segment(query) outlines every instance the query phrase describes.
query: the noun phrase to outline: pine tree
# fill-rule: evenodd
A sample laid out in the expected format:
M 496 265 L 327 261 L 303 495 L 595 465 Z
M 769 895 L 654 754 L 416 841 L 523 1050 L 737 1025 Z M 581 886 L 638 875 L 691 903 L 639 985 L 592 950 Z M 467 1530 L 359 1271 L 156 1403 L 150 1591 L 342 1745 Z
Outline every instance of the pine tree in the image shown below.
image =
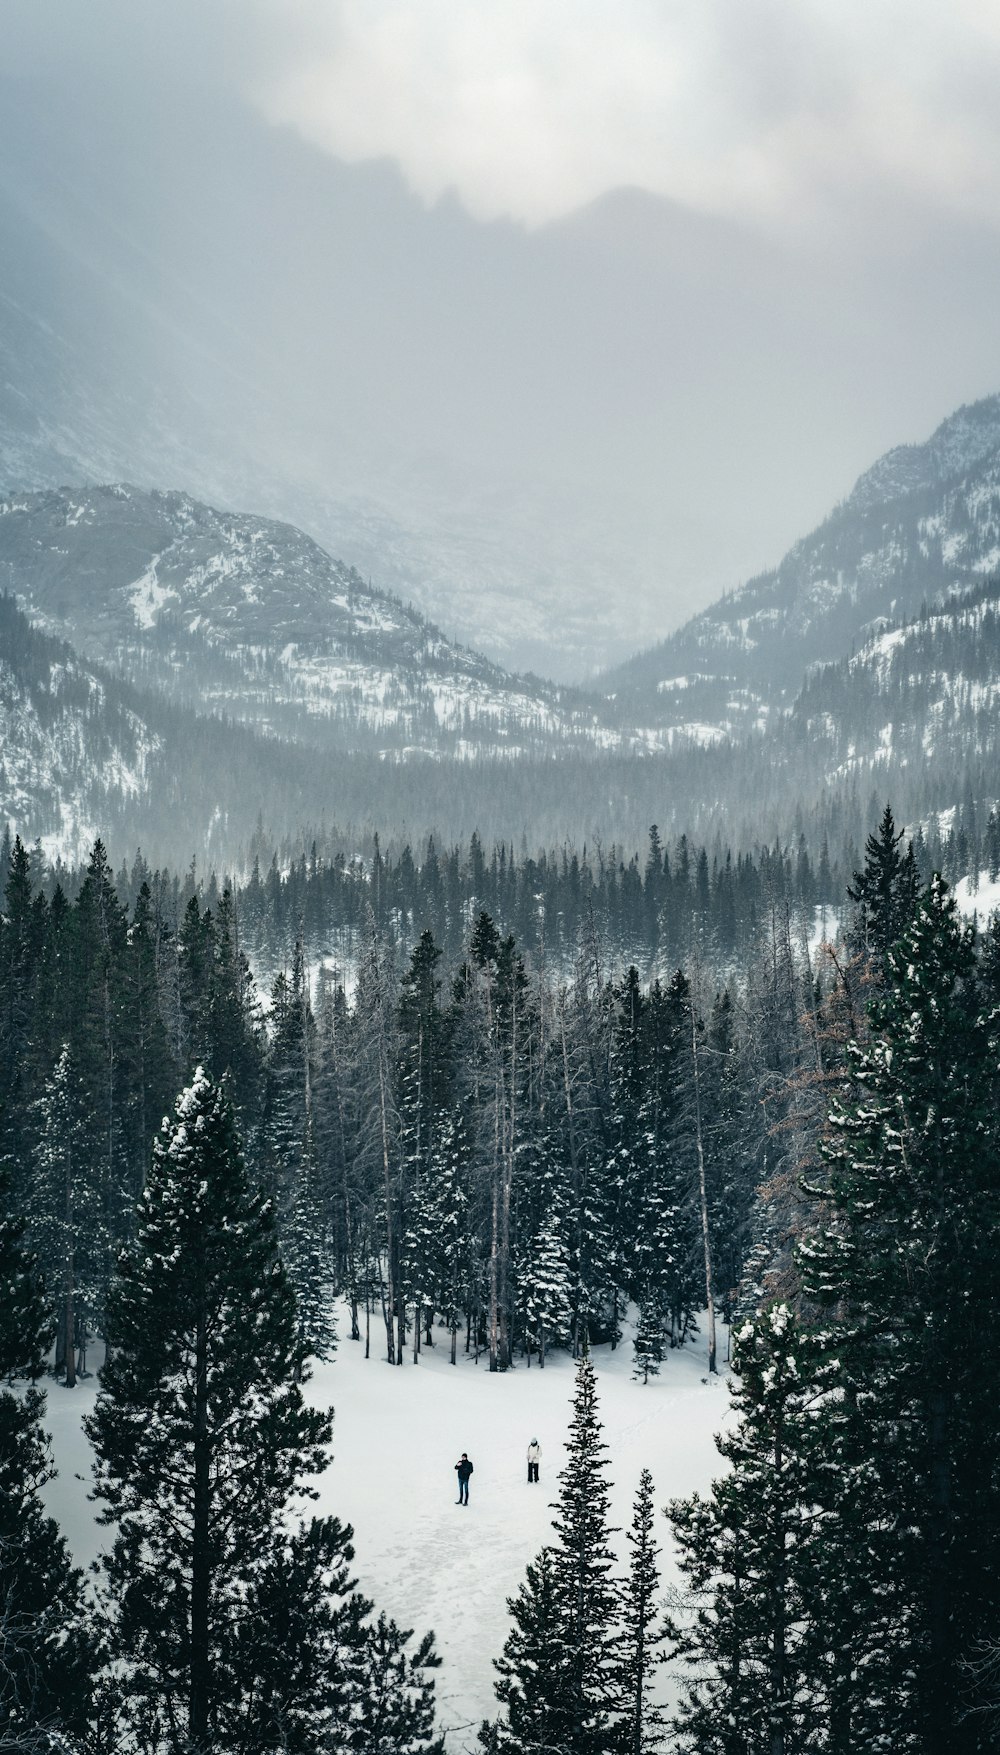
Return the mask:
M 434 1228 L 439 1273 L 438 1302 L 444 1323 L 450 1335 L 450 1363 L 456 1364 L 457 1336 L 463 1312 L 471 1303 L 470 1268 L 474 1245 L 470 1232 L 468 1183 L 470 1154 L 467 1134 L 461 1109 L 455 1106 L 441 1127 L 432 1169 L 432 1199 L 427 1220 Z
M 74 1026 L 70 1041 L 80 1086 L 89 1179 L 93 1191 L 87 1225 L 101 1252 L 94 1268 L 100 1302 L 113 1266 L 115 1243 L 127 1235 L 134 1207 L 135 1190 L 141 1183 L 141 1168 L 129 1162 L 129 1146 L 134 1140 L 129 1122 L 136 1095 L 129 1078 L 127 925 L 103 842 L 98 839 L 94 846 L 73 914 L 72 999 Z M 141 1142 L 143 1165 L 149 1141 Z
M 553 1345 L 560 1346 L 568 1343 L 571 1314 L 569 1254 L 565 1239 L 565 1223 L 560 1206 L 553 1201 L 532 1243 L 528 1260 L 519 1279 L 528 1346 L 536 1344 L 540 1366 L 544 1367 L 547 1350 Z
M 269 1184 L 272 1191 L 284 1258 L 296 1296 L 300 1337 L 307 1352 L 322 1359 L 331 1356 L 335 1342 L 332 1307 L 335 1285 L 329 1227 L 316 1151 L 313 1094 L 315 1031 L 310 1004 L 302 938 L 296 940 L 290 979 L 280 973 L 272 990 L 273 1039 L 269 1065 L 266 1138 Z
M 200 1069 L 162 1128 L 142 1201 L 136 1243 L 124 1258 L 107 1303 L 108 1356 L 94 1413 L 86 1423 L 96 1454 L 96 1492 L 117 1535 L 103 1567 L 124 1713 L 143 1707 L 153 1748 L 202 1755 L 227 1746 L 218 1739 L 234 1704 L 227 1694 L 227 1664 L 246 1594 L 279 1535 L 284 1508 L 303 1478 L 321 1469 L 331 1426 L 328 1416 L 306 1408 L 299 1385 L 303 1353 L 296 1335 L 295 1298 L 281 1263 L 269 1208 L 248 1192 L 230 1107 L 225 1095 Z
M 331 1359 L 336 1347 L 335 1301 L 336 1284 L 325 1216 L 320 1193 L 320 1181 L 310 1117 L 307 1121 L 306 1137 L 283 1227 L 282 1256 L 295 1292 L 298 1339 L 303 1355 L 325 1360 Z
M 817 1411 L 834 1380 L 818 1345 L 785 1305 L 777 1305 L 739 1330 L 733 1364 L 739 1380 L 733 1396 L 739 1423 L 716 1442 L 731 1471 L 714 1484 L 709 1501 L 697 1495 L 669 1506 L 682 1572 L 688 1580 L 694 1610 L 692 1623 L 674 1631 L 676 1652 L 693 1671 L 675 1727 L 684 1755 L 747 1755 L 758 1749 L 772 1755 L 805 1755 L 817 1747 L 825 1716 L 811 1630 L 809 1587 L 818 1528 L 817 1503 L 822 1503 L 822 1468 L 816 1466 Z
M 22 1375 L 34 1380 L 43 1372 L 54 1326 L 41 1279 L 37 1257 L 27 1246 L 25 1220 L 13 1211 L 11 1196 L 11 1177 L 0 1170 L 0 1344 L 0 1382 Z
M 451 1019 L 437 1004 L 441 982 L 436 970 L 442 954 L 429 931 L 423 932 L 413 952 L 409 968 L 401 984 L 399 1011 L 399 1061 L 397 1079 L 400 1131 L 399 1229 L 400 1237 L 400 1279 L 403 1301 L 413 1305 L 413 1359 L 418 1362 L 422 1321 L 431 1345 L 435 1296 L 441 1276 L 439 1240 L 434 1223 L 438 1194 L 435 1170 L 439 1142 L 449 1114 L 451 1042 Z
M 606 1451 L 597 1410 L 596 1379 L 592 1363 L 586 1356 L 577 1363 L 573 1409 L 553 1526 L 557 1540 L 537 1560 L 513 1606 L 515 1626 L 499 1664 L 498 1698 L 508 1707 L 508 1718 L 483 1734 L 487 1746 L 504 1751 L 518 1749 L 516 1721 L 527 1735 L 549 1735 L 549 1746 L 567 1755 L 608 1755 L 618 1747 L 619 1728 L 616 1637 L 620 1594 L 613 1576 Z M 539 1667 L 536 1653 L 551 1628 L 551 1636 L 545 1664 Z
M 434 1683 L 432 1673 L 440 1664 L 431 1634 L 423 1635 L 412 1652 L 406 1651 L 413 1634 L 380 1613 L 365 1641 L 359 1703 L 347 1748 L 356 1748 L 365 1755 L 444 1755 L 444 1742 L 434 1734 Z
M 53 1473 L 41 1424 L 45 1400 L 35 1381 L 42 1372 L 52 1329 L 34 1258 L 26 1248 L 23 1223 L 10 1213 L 7 1182 L 0 1186 L 0 1383 L 0 1471 L 0 1747 L 13 1750 L 68 1749 L 68 1737 L 83 1728 L 88 1715 L 91 1672 L 97 1655 L 97 1642 L 87 1608 L 82 1575 L 72 1567 L 63 1538 L 43 1509 L 41 1492 Z M 16 1376 L 28 1380 L 17 1394 L 10 1386 Z
M 1000 1624 L 1000 1529 L 994 1512 L 1000 1480 L 1000 1126 L 997 1119 L 997 1026 L 995 1014 L 982 1011 L 972 928 L 962 927 L 944 881 L 936 877 L 918 904 L 910 927 L 887 954 L 885 982 L 870 1006 L 870 1041 L 850 1048 L 850 1066 L 861 1100 L 833 1104 L 823 1196 L 832 1209 L 832 1224 L 802 1255 L 807 1291 L 839 1318 L 838 1342 L 851 1391 L 864 1407 L 863 1441 L 876 1475 L 864 1555 L 875 1589 L 893 1589 L 881 1639 L 890 1663 L 886 1688 L 896 1702 L 883 1727 L 902 1749 L 910 1738 L 928 1755 L 945 1755 L 959 1737 L 970 1752 L 990 1747 L 990 1732 L 964 1713 L 967 1689 L 963 1665 L 985 1628 Z
M 218 1709 L 220 1743 L 244 1751 L 285 1751 L 290 1755 L 349 1748 L 363 1686 L 367 1619 L 373 1606 L 356 1591 L 350 1573 L 353 1530 L 333 1518 L 313 1519 L 274 1541 L 250 1581 L 245 1612 L 232 1626 L 232 1645 L 226 1655 L 227 1685 Z
M 665 1316 L 662 1301 L 656 1287 L 647 1284 L 639 1305 L 638 1318 L 633 1341 L 633 1376 L 646 1385 L 650 1378 L 658 1375 L 664 1352 Z
M 654 1538 L 653 1480 L 649 1469 L 643 1469 L 637 1489 L 632 1524 L 626 1536 L 631 1550 L 628 1576 L 624 1587 L 620 1647 L 619 1687 L 622 1713 L 621 1748 L 629 1755 L 652 1755 L 664 1745 L 664 1713 L 654 1700 L 654 1671 L 663 1661 L 669 1631 L 658 1610 L 659 1573 L 657 1565 L 658 1550 Z
M 909 923 L 917 897 L 919 882 L 912 842 L 904 854 L 900 849 L 906 830 L 897 831 L 891 808 L 887 803 L 876 832 L 869 835 L 866 842 L 864 869 L 855 873 L 846 893 L 857 909 L 855 935 L 859 944 L 882 963 Z
M 64 1047 L 36 1106 L 39 1115 L 31 1205 L 33 1234 L 50 1292 L 57 1331 L 57 1368 L 65 1372 L 65 1387 L 73 1387 L 77 1379 L 77 1352 L 84 1353 L 88 1333 L 97 1323 L 103 1284 L 103 1270 L 111 1244 L 105 1233 L 101 1191 L 94 1176 L 80 1082 L 68 1045 Z
M 11 851 L 4 877 L 4 902 L 0 922 L 0 1166 L 16 1174 L 26 1155 L 25 1080 L 27 1076 L 33 1003 L 38 971 L 38 923 L 33 907 L 33 893 L 29 857 L 18 836 Z
M 219 1746 L 251 1755 L 328 1755 L 356 1749 L 364 1755 L 442 1755 L 442 1745 L 434 1730 L 434 1671 L 439 1663 L 430 1634 L 411 1653 L 406 1650 L 412 1636 L 382 1615 L 372 1620 L 372 1604 L 357 1591 L 350 1576 L 353 1531 L 334 1518 L 312 1519 L 276 1539 L 252 1580 L 244 1613 L 234 1625 L 234 1643 L 228 1664 L 227 1693 L 220 1706 Z

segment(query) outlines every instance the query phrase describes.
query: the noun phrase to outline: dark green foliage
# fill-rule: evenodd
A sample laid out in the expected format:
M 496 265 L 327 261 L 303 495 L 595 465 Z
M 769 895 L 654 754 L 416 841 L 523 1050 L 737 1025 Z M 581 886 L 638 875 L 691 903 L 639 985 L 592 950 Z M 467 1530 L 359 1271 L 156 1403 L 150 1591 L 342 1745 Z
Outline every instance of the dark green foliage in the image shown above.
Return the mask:
M 65 1045 L 37 1102 L 38 1116 L 34 1172 L 31 1185 L 32 1234 L 36 1243 L 49 1294 L 51 1315 L 57 1331 L 56 1369 L 64 1374 L 67 1388 L 76 1384 L 78 1352 L 83 1357 L 88 1332 L 92 1332 L 101 1306 L 105 1266 L 110 1247 L 105 1228 L 101 1186 L 90 1151 L 84 1095 L 69 1048 Z
M 41 1375 L 54 1328 L 41 1281 L 36 1256 L 27 1248 L 25 1223 L 12 1209 L 10 1179 L 0 1171 L 0 1329 L 0 1381 L 9 1381 L 17 1377 L 36 1378 Z
M 961 925 L 946 885 L 936 878 L 922 897 L 909 929 L 888 954 L 885 988 L 871 1004 L 871 1041 L 851 1051 L 851 1071 L 861 1096 L 856 1104 L 835 1103 L 824 1157 L 834 1222 L 804 1257 L 811 1296 L 844 1315 L 840 1347 L 854 1392 L 864 1400 L 878 1482 L 869 1552 L 875 1575 L 903 1586 L 908 1605 L 891 1638 L 901 1684 L 896 1734 L 921 1736 L 934 1755 L 953 1745 L 967 1692 L 961 1666 L 984 1629 L 1000 1621 L 1000 1531 L 995 1511 L 1000 1484 L 1000 1128 L 997 1110 L 997 1038 L 994 1018 L 982 1010 L 972 930 Z M 963 1732 L 969 1751 L 981 1748 L 974 1717 Z
M 654 1673 L 664 1660 L 668 1631 L 661 1615 L 658 1600 L 660 1582 L 654 1533 L 653 1479 L 648 1469 L 643 1469 L 637 1489 L 632 1523 L 627 1535 L 630 1553 L 628 1574 L 623 1587 L 618 1685 L 621 1711 L 621 1748 L 628 1755 L 655 1755 L 665 1744 L 665 1715 L 655 1702 Z
M 731 1467 L 706 1502 L 697 1497 L 672 1509 L 683 1565 L 694 1593 L 693 1620 L 678 1629 L 678 1647 L 695 1668 L 679 1726 L 682 1748 L 703 1755 L 744 1755 L 759 1748 L 785 1755 L 851 1755 L 860 1748 L 883 1755 L 985 1755 L 994 1748 L 989 1632 L 1000 1623 L 1000 1474 L 1000 1135 L 995 1012 L 985 1009 L 972 929 L 961 925 L 946 885 L 937 877 L 916 904 L 909 924 L 889 947 L 870 1004 L 866 1039 L 852 1043 L 822 1149 L 825 1226 L 799 1248 L 805 1294 L 829 1316 L 823 1331 L 778 1305 L 737 1331 L 738 1427 L 719 1444 Z
M 50 1732 L 52 1749 L 59 1748 L 58 1736 L 81 1728 L 87 1717 L 91 1677 L 97 1654 L 97 1642 L 81 1573 L 73 1567 L 55 1522 L 42 1511 L 41 1491 L 52 1475 L 43 1428 L 44 1397 L 36 1387 L 19 1396 L 0 1388 L 0 1748 L 29 1748 L 32 1733 Z
M 303 1367 L 294 1296 L 281 1263 L 269 1208 L 247 1190 L 231 1109 L 223 1092 L 201 1072 L 180 1097 L 158 1140 L 140 1208 L 136 1246 L 124 1257 L 107 1302 L 108 1359 L 88 1431 L 95 1446 L 97 1494 L 117 1534 L 103 1570 L 123 1695 L 147 1707 L 164 1749 L 220 1747 L 227 1657 L 243 1612 L 241 1607 L 280 1531 L 284 1506 L 303 1478 L 323 1467 L 330 1418 L 306 1408 L 296 1381 Z
M 73 1568 L 55 1523 L 43 1512 L 41 1493 L 52 1473 L 43 1427 L 44 1395 L 31 1381 L 19 1391 L 0 1386 L 0 1748 L 56 1748 L 64 1734 L 80 1728 L 87 1714 L 90 1679 L 98 1648 L 80 1573 Z M 34 1259 L 24 1246 L 22 1225 L 8 1212 L 6 1186 L 0 1189 L 0 1377 L 9 1380 L 40 1376 L 51 1330 Z
M 333 1519 L 314 1519 L 274 1543 L 252 1581 L 244 1615 L 239 1618 L 225 1664 L 225 1689 L 219 1712 L 219 1746 L 257 1755 L 279 1750 L 290 1755 L 331 1755 L 332 1751 L 382 1752 L 386 1755 L 440 1755 L 441 1744 L 434 1732 L 434 1686 L 431 1673 L 438 1664 L 429 1634 L 412 1654 L 406 1650 L 411 1636 L 382 1616 L 371 1622 L 371 1603 L 357 1592 L 349 1575 L 352 1530 Z
M 901 937 L 912 916 L 919 886 L 919 881 L 912 841 L 904 854 L 900 849 L 906 831 L 897 831 L 891 808 L 886 805 L 877 831 L 869 835 L 866 842 L 864 869 L 855 873 L 847 892 L 857 911 L 854 931 L 857 943 L 883 965 L 891 946 Z
M 342 1747 L 359 1751 L 361 1755 L 443 1755 L 444 1743 L 434 1733 L 433 1672 L 439 1665 L 432 1634 L 424 1634 L 412 1652 L 406 1650 L 412 1635 L 381 1613 L 369 1630 L 363 1646 L 361 1689 L 355 1724 Z
M 785 1305 L 777 1305 L 739 1331 L 734 1363 L 737 1376 L 734 1399 L 738 1422 L 716 1445 L 731 1468 L 713 1486 L 709 1499 L 697 1495 L 669 1507 L 681 1567 L 690 1591 L 690 1613 L 675 1627 L 675 1650 L 691 1670 L 677 1727 L 680 1749 L 694 1755 L 747 1755 L 758 1750 L 797 1755 L 824 1747 L 822 1685 L 816 1666 L 817 1650 L 828 1630 L 811 1628 L 810 1615 L 819 1605 L 810 1588 L 823 1528 L 816 1514 L 824 1493 L 821 1461 L 817 1457 L 817 1412 L 824 1387 L 833 1388 L 833 1374 L 824 1374 L 820 1349 Z

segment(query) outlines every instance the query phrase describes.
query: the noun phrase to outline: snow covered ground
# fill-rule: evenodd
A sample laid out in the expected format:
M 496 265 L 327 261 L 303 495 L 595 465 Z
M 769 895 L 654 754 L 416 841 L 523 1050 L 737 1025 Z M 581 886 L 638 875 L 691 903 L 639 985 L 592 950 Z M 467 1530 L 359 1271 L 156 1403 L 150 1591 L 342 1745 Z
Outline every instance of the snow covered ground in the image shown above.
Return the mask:
M 494 1710 L 492 1659 L 501 1652 L 507 1630 L 506 1598 L 516 1592 L 527 1564 L 547 1539 L 573 1384 L 573 1364 L 563 1355 L 552 1355 L 544 1371 L 522 1365 L 502 1377 L 461 1358 L 452 1369 L 443 1343 L 414 1366 L 391 1369 L 376 1352 L 384 1332 L 372 1322 L 372 1358 L 363 1360 L 364 1346 L 342 1339 L 335 1360 L 317 1370 L 309 1390 L 315 1401 L 336 1407 L 332 1464 L 319 1482 L 319 1511 L 335 1513 L 355 1526 L 356 1572 L 361 1588 L 406 1627 L 434 1629 L 443 1661 L 437 1683 L 439 1711 L 452 1755 L 473 1749 L 479 1721 Z M 631 1381 L 632 1348 L 629 1334 L 617 1349 L 595 1348 L 600 1404 L 610 1454 L 614 1523 L 627 1528 L 639 1471 L 648 1465 L 655 1481 L 659 1541 L 669 1550 L 669 1531 L 661 1509 L 669 1498 L 705 1488 L 722 1468 L 712 1437 L 728 1418 L 729 1396 L 723 1378 L 707 1379 L 703 1340 L 667 1358 L 660 1377 L 644 1387 Z M 46 1492 L 80 1563 L 94 1559 L 103 1539 L 86 1498 L 89 1461 L 79 1422 L 97 1392 L 93 1377 L 71 1392 L 50 1387 L 47 1420 L 59 1475 Z M 466 1449 L 475 1465 L 468 1510 L 458 1508 L 453 1464 Z M 525 1450 L 535 1436 L 543 1447 L 540 1485 L 527 1486 Z M 663 1554 L 664 1583 L 674 1578 L 667 1551 Z
M 968 917 L 976 916 L 980 927 L 985 927 L 992 915 L 1000 909 L 1000 880 L 991 880 L 988 869 L 984 869 L 978 874 L 977 887 L 973 889 L 971 880 L 967 877 L 960 880 L 955 887 L 955 894 L 959 909 Z

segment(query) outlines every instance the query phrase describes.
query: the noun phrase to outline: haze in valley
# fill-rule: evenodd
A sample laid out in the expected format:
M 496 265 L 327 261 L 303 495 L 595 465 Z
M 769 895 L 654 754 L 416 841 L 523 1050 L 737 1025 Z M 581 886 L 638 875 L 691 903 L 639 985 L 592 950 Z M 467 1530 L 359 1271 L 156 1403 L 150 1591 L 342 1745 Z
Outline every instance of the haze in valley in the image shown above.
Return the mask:
M 581 4 L 333 4 L 304 0 L 140 8 L 117 0 L 60 8 L 7 0 L 0 110 L 0 462 L 9 485 L 129 479 L 296 521 L 348 562 L 505 663 L 575 680 L 663 635 L 712 598 L 776 560 L 888 445 L 925 436 L 950 409 L 1000 386 L 998 119 L 999 23 L 988 5 L 912 3 L 901 38 L 897 9 L 867 5 Z

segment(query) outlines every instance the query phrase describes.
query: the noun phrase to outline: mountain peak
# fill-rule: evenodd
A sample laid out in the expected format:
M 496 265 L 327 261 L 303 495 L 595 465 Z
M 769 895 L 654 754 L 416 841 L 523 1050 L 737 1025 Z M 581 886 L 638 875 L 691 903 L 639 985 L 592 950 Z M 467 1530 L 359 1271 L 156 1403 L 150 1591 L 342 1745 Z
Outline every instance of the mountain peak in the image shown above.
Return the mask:
M 926 442 L 897 446 L 885 454 L 860 476 L 845 504 L 863 512 L 876 504 L 888 503 L 935 486 L 947 479 L 960 475 L 1000 448 L 1000 395 L 992 395 L 959 408 L 942 422 Z

